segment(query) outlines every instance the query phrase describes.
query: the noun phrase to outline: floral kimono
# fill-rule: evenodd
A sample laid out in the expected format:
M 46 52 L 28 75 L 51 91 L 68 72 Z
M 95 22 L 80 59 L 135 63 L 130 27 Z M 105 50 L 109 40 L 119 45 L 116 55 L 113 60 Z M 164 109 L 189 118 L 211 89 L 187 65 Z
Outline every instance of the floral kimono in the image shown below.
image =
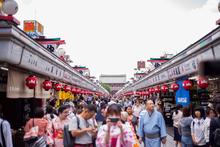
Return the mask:
M 105 137 L 107 133 L 107 125 L 105 125 L 101 126 L 98 132 L 96 143 L 96 146 L 99 147 L 139 147 L 138 141 L 137 143 L 135 137 L 134 131 L 133 133 L 130 126 L 131 125 L 125 124 L 122 125 L 124 131 L 123 134 L 124 139 L 123 137 L 124 142 L 121 142 L 121 133 L 120 128 L 116 126 L 112 126 L 110 130 L 110 139 L 109 144 L 106 144 L 105 141 Z
M 59 117 L 58 117 L 52 121 L 52 127 L 51 125 L 52 129 L 52 134 L 54 141 L 54 147 L 64 147 L 63 142 L 63 135 L 64 125 L 67 125 L 69 123 L 69 119 L 66 119 L 61 121 Z

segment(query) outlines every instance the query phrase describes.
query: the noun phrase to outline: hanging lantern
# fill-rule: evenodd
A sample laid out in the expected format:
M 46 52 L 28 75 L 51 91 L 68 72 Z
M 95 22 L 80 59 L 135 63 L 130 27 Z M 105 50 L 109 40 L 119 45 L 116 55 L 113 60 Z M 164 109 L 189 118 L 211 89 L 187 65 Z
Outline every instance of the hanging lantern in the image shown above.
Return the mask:
M 52 88 L 52 82 L 50 80 L 46 80 L 43 82 L 43 86 L 44 90 L 48 91 L 49 90 Z
M 174 91 L 177 91 L 179 88 L 179 84 L 175 83 L 171 84 L 170 88 Z
M 77 88 L 76 93 L 80 94 L 81 93 L 81 89 L 79 88 Z
M 198 86 L 202 89 L 206 89 L 207 88 L 209 84 L 207 79 L 203 77 L 200 77 L 197 82 Z
M 71 90 L 72 93 L 76 93 L 76 88 L 74 87 L 72 87 Z
M 187 80 L 185 80 L 184 82 L 183 80 L 183 85 L 184 89 L 189 90 L 191 89 L 192 85 L 193 85 L 191 81 Z
M 147 96 L 151 95 L 150 94 L 148 90 L 146 92 L 145 90 L 146 96 Z
M 71 91 L 71 87 L 69 85 L 65 85 L 63 90 L 66 92 L 67 92 Z
M 154 89 L 155 93 L 159 93 L 160 91 L 160 87 L 158 86 L 157 85 Z
M 143 93 L 138 91 L 134 94 L 139 95 L 141 95 Z
M 143 91 L 141 93 L 143 96 L 147 94 L 145 93 L 147 92 Z
M 61 83 L 57 83 L 54 85 L 54 89 L 57 91 L 60 91 L 62 88 L 62 84 Z
M 155 90 L 154 88 L 149 88 L 149 93 L 152 94 L 156 91 Z
M 33 75 L 31 75 L 27 77 L 26 80 L 26 86 L 30 89 L 34 89 L 36 87 L 37 81 L 37 77 Z
M 161 88 L 161 91 L 164 93 L 168 92 L 168 88 L 169 89 L 167 85 L 163 85 Z

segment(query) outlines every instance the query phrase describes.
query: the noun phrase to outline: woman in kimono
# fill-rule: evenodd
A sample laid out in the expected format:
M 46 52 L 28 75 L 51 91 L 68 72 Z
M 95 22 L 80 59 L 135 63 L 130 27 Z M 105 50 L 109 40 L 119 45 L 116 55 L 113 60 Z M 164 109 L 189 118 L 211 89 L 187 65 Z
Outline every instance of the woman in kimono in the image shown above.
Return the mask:
M 106 115 L 107 117 L 107 124 L 100 127 L 97 137 L 96 144 L 97 147 L 139 147 L 139 145 L 135 140 L 133 133 L 130 126 L 128 125 L 122 124 L 121 119 L 121 107 L 117 104 L 112 104 L 108 107 Z
M 69 121 L 68 117 L 70 110 L 70 106 L 68 105 L 62 105 L 58 110 L 58 117 L 53 120 L 52 123 L 52 129 L 51 127 L 52 136 L 54 140 L 54 147 L 61 147 L 65 146 L 63 144 L 63 135 L 64 125 L 70 124 L 69 123 L 70 119 Z

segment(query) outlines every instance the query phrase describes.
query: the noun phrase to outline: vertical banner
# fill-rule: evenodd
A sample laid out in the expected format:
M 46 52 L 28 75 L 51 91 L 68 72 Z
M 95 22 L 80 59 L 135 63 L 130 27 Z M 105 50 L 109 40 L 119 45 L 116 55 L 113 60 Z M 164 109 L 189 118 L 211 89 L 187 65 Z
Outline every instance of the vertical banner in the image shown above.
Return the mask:
M 189 90 L 185 90 L 183 87 L 182 82 L 183 84 L 183 80 L 178 80 L 177 82 L 179 85 L 179 89 L 176 93 L 176 104 L 181 104 L 183 106 L 188 106 L 190 103 L 190 95 Z

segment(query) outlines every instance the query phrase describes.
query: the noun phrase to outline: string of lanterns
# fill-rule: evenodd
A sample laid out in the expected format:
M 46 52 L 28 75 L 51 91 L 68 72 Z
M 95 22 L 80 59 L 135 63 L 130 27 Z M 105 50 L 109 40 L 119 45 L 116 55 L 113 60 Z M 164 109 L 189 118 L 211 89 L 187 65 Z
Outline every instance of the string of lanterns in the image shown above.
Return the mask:
M 149 96 L 153 94 L 156 94 L 161 92 L 164 93 L 169 92 L 169 88 L 170 89 L 175 92 L 179 90 L 180 86 L 180 85 L 176 83 L 174 83 L 170 84 L 170 87 L 169 87 L 166 85 L 152 87 L 148 89 L 145 91 L 137 91 L 136 93 L 132 92 L 128 92 L 123 95 L 126 96 L 133 95 L 135 94 L 141 96 L 141 95 L 144 96 Z M 209 84 L 208 80 L 207 79 L 203 77 L 199 77 L 197 80 L 197 84 L 200 89 L 204 89 L 208 88 Z M 188 80 L 189 79 L 183 81 L 182 86 L 185 90 L 190 90 L 193 86 L 193 85 L 192 81 Z
M 71 92 L 77 94 L 95 94 L 99 96 L 100 96 L 103 94 L 99 92 L 94 92 L 87 90 L 83 90 L 80 88 L 73 87 L 69 85 L 64 85 L 64 86 L 60 83 L 54 83 L 49 80 L 45 80 L 42 84 L 42 88 L 46 91 L 48 91 L 52 89 L 52 88 L 56 91 L 60 91 L 62 90 L 66 92 Z M 32 75 L 28 76 L 25 80 L 25 85 L 30 89 L 35 89 L 35 88 L 37 85 L 38 78 L 34 75 Z

